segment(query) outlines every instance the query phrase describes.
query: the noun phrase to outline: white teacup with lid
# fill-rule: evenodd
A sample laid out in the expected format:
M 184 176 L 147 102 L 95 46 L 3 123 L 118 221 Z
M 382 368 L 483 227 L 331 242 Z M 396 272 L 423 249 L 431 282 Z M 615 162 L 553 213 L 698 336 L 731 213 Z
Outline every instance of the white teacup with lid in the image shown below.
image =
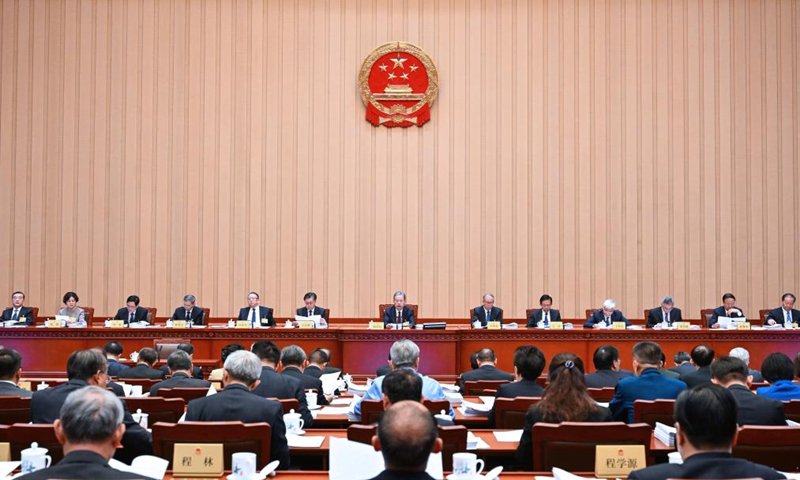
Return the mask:
M 50 467 L 52 461 L 51 456 L 47 455 L 48 449 L 38 446 L 38 443 L 32 442 L 31 447 L 21 451 L 21 471 L 25 474 L 45 469 Z

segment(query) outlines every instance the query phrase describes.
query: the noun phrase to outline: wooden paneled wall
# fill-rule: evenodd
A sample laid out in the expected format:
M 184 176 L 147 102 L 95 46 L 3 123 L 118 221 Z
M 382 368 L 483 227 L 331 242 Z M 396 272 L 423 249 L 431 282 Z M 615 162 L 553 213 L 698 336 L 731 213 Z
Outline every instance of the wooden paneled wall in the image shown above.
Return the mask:
M 0 0 L 0 298 L 24 288 L 30 303 L 52 315 L 65 291 L 74 290 L 100 314 L 112 313 L 134 292 L 164 313 L 191 292 L 217 316 L 234 315 L 252 288 L 282 316 L 290 315 L 309 289 L 338 317 L 373 317 L 395 289 L 405 290 L 425 318 L 462 317 L 490 291 L 509 317 L 519 317 L 547 291 L 570 318 L 612 296 L 631 318 L 669 293 L 695 319 L 701 308 L 719 305 L 722 292 L 733 291 L 750 317 L 800 285 L 800 1 L 781 0 Z M 411 41 L 429 52 L 437 64 L 442 86 L 428 125 L 406 129 L 374 128 L 367 123 L 356 85 L 360 63 L 371 49 L 389 40 Z

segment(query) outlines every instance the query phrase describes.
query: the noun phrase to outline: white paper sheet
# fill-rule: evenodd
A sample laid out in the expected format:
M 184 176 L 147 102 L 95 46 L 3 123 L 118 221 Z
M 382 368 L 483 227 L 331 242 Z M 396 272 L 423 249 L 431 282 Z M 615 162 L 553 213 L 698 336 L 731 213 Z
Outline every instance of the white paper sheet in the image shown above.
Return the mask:
M 494 405 L 495 401 L 495 397 L 493 396 L 479 396 L 478 398 L 482 401 L 484 405 L 485 405 L 490 409 L 492 409 Z
M 350 407 L 336 407 L 326 406 L 319 410 L 319 415 L 346 415 L 350 411 Z
M 467 440 L 467 450 L 485 449 L 489 449 L 490 447 L 485 441 L 470 431 L 468 431 Z
M 163 479 L 169 463 L 167 460 L 157 457 L 149 455 L 144 455 L 135 458 L 130 466 L 114 459 L 109 459 L 109 465 L 113 468 L 118 470 L 141 475 L 156 479 Z
M 351 401 L 351 398 L 346 398 L 348 397 L 342 398 L 341 397 L 332 400 L 329 405 L 333 406 L 340 405 L 350 405 Z
M 21 462 L 19 461 L 7 461 L 5 462 L 0 462 L 0 478 L 4 478 L 20 466 Z
M 493 435 L 494 435 L 498 442 L 519 443 L 523 430 L 519 428 L 518 430 L 498 431 L 493 431 Z
M 454 392 L 458 392 L 460 391 L 460 387 L 459 385 L 451 384 L 447 384 L 441 383 L 440 386 L 441 386 L 443 390 Z
M 330 437 L 329 464 L 329 480 L 357 480 L 370 479 L 381 473 L 384 469 L 384 464 L 382 454 L 375 451 L 372 446 L 335 437 Z M 443 474 L 441 453 L 429 455 L 426 472 L 435 479 L 443 479 Z
M 300 435 L 286 434 L 287 443 L 289 447 L 304 448 L 319 448 L 324 442 L 326 436 L 306 436 Z
M 334 373 L 324 374 L 320 376 L 320 380 L 322 381 L 323 393 L 327 395 L 332 394 L 338 388 L 343 388 L 342 385 L 343 381 L 339 380 L 340 372 L 332 372 Z
M 555 467 L 552 469 L 554 480 L 586 480 L 585 478 L 573 474 L 565 470 L 560 469 Z

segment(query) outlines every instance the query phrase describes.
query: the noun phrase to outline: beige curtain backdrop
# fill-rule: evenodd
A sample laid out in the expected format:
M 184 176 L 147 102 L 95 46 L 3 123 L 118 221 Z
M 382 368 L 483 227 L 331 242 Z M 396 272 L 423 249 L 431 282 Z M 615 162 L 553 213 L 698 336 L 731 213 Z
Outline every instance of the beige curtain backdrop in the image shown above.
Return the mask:
M 568 318 L 612 296 L 633 319 L 668 293 L 694 319 L 701 308 L 719 306 L 722 293 L 732 290 L 748 315 L 777 304 L 783 291 L 797 291 L 800 272 L 800 4 L 794 0 L 431 0 L 114 0 L 0 0 L 0 299 L 21 288 L 44 314 L 53 315 L 65 291 L 73 290 L 100 315 L 111 314 L 133 293 L 165 315 L 191 292 L 217 316 L 234 316 L 252 289 L 283 318 L 293 313 L 307 290 L 315 290 L 334 317 L 372 318 L 394 290 L 405 290 L 424 318 L 465 317 L 484 292 L 493 292 L 509 318 L 519 318 L 547 292 Z M 366 122 L 356 83 L 361 60 L 376 46 L 390 40 L 411 41 L 429 52 L 438 66 L 441 88 L 428 125 L 406 129 L 374 128 Z

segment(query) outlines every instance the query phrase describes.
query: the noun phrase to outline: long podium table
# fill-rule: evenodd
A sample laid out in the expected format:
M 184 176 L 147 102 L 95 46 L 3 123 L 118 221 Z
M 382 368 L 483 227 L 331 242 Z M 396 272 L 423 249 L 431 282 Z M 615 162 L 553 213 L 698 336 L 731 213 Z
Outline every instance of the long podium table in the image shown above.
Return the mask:
M 390 347 L 398 339 L 409 338 L 421 346 L 420 371 L 430 375 L 456 375 L 469 369 L 469 354 L 483 347 L 490 347 L 497 353 L 500 369 L 513 371 L 513 351 L 521 345 L 535 345 L 543 350 L 548 360 L 558 352 L 572 352 L 582 357 L 588 371 L 593 371 L 591 358 L 595 349 L 603 345 L 614 345 L 620 350 L 623 368 L 631 368 L 631 349 L 639 341 L 657 341 L 667 355 L 667 366 L 672 366 L 672 356 L 679 351 L 689 351 L 697 344 L 709 344 L 719 357 L 737 346 L 746 347 L 751 353 L 751 366 L 757 369 L 768 354 L 779 351 L 793 357 L 800 349 L 800 330 L 645 330 L 593 330 L 578 328 L 567 330 L 516 329 L 500 330 L 474 330 L 465 325 L 449 325 L 445 330 L 368 330 L 361 324 L 338 324 L 326 329 L 299 329 L 295 328 L 241 329 L 214 326 L 188 329 L 171 329 L 160 327 L 122 329 L 104 328 L 0 328 L 0 345 L 18 350 L 23 357 L 23 374 L 64 375 L 67 357 L 72 351 L 100 346 L 111 340 L 121 341 L 126 353 L 152 346 L 157 342 L 188 341 L 194 345 L 196 359 L 218 359 L 223 346 L 238 342 L 247 347 L 256 340 L 272 340 L 282 347 L 294 344 L 309 352 L 318 346 L 332 351 L 332 364 L 354 375 L 366 374 L 373 375 L 378 367 L 386 364 Z

